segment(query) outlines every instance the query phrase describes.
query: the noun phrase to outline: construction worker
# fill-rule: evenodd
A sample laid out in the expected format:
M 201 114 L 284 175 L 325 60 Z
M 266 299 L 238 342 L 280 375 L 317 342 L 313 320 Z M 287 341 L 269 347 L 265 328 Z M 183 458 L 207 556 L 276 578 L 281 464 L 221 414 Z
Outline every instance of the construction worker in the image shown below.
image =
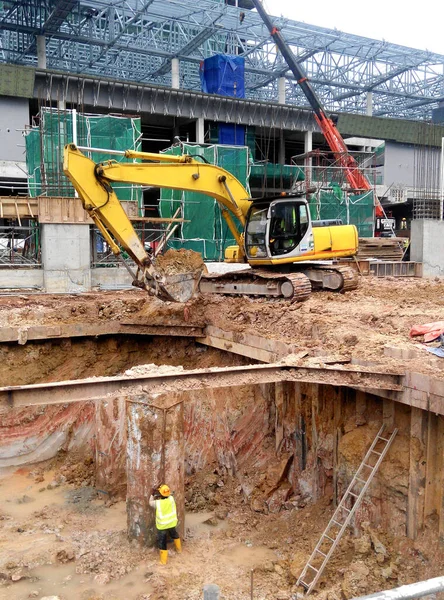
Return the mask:
M 176 528 L 178 521 L 175 501 L 168 485 L 162 483 L 158 488 L 154 488 L 149 500 L 149 505 L 156 510 L 156 518 L 157 540 L 160 553 L 160 563 L 166 565 L 168 556 L 167 543 L 168 535 L 173 539 L 176 551 L 179 553 L 181 552 L 181 541 Z

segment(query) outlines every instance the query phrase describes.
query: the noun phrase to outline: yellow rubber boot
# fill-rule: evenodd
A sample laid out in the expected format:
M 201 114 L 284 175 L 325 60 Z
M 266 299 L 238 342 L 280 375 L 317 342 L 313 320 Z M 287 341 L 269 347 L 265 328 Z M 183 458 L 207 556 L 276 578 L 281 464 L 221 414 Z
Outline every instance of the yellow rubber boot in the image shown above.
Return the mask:
M 182 551 L 181 541 L 180 538 L 176 538 L 178 539 L 174 539 L 174 543 L 175 547 L 177 553 L 181 553 Z
M 160 550 L 160 564 L 165 565 L 167 564 L 168 552 L 167 550 Z

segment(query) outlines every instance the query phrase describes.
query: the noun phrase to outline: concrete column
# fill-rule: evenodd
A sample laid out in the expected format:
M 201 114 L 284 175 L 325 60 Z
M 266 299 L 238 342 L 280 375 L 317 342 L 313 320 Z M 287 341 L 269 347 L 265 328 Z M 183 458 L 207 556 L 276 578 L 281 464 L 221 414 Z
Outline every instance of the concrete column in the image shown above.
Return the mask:
M 90 251 L 90 237 L 89 224 L 41 224 L 42 242 L 42 260 L 44 272 L 44 287 L 47 292 L 82 292 L 91 290 Z
M 281 129 L 279 133 L 279 147 L 278 160 L 279 164 L 284 165 L 285 163 L 285 155 L 286 157 L 285 148 L 285 139 L 284 130 Z
M 203 588 L 203 594 L 204 600 L 219 600 L 220 596 L 220 587 L 214 584 L 206 584 Z
M 126 416 L 126 403 L 124 397 L 111 399 L 106 399 L 96 402 L 95 407 L 95 448 L 96 488 L 107 494 L 107 498 L 126 499 L 126 451 L 127 439 Z
M 196 143 L 203 144 L 205 143 L 205 133 L 204 124 L 205 126 L 204 118 L 201 117 L 196 120 Z
M 308 189 L 311 186 L 312 176 L 312 160 L 312 158 L 305 159 L 305 169 L 306 185 Z M 304 153 L 311 152 L 313 148 L 312 143 L 312 131 L 306 131 L 304 135 Z
M 286 102 L 286 78 L 284 77 L 279 77 L 278 80 L 278 103 L 283 104 L 287 103 Z
M 307 153 L 313 150 L 312 142 L 312 131 L 306 131 L 304 135 L 304 153 Z
M 410 252 L 411 260 L 417 262 L 421 262 L 423 266 L 423 276 L 427 277 L 438 276 L 444 276 L 444 221 L 420 219 L 411 221 L 411 245 Z
M 37 56 L 37 60 L 38 68 L 45 69 L 47 68 L 46 51 L 46 39 L 44 35 L 36 35 Z
M 368 116 L 372 116 L 373 114 L 373 94 L 370 90 L 366 95 L 366 113 Z
M 179 521 L 179 534 L 183 538 L 184 531 L 185 502 L 184 489 L 184 457 L 183 404 L 175 395 L 161 396 L 154 399 L 143 394 L 139 396 L 128 398 L 127 409 L 128 438 L 127 451 L 127 523 L 129 540 L 137 539 L 141 545 L 153 546 L 156 540 L 155 511 L 149 507 L 148 501 L 154 486 L 166 483 L 173 492 L 176 503 Z
M 172 58 L 171 63 L 172 88 L 177 89 L 181 88 L 180 87 L 180 63 L 178 58 Z

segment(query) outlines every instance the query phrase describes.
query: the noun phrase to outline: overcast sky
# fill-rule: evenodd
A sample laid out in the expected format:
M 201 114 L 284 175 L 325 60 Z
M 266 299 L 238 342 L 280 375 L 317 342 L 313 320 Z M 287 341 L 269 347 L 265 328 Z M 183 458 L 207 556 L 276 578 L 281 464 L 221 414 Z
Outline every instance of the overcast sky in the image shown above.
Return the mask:
M 329 0 L 265 0 L 264 5 L 269 13 L 278 16 L 282 15 L 297 20 L 324 27 L 335 28 L 345 32 L 387 41 L 423 50 L 427 49 L 444 55 L 444 0 L 384 0 L 374 1 Z

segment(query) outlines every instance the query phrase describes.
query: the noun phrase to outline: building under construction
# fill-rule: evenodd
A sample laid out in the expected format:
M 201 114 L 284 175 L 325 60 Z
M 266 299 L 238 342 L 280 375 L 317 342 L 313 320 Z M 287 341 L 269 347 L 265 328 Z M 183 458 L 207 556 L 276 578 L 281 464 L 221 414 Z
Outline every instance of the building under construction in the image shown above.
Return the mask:
M 50 1 L 0 2 L 0 488 L 0 598 L 62 600 L 208 598 L 293 600 L 308 595 L 321 600 L 349 599 L 422 581 L 421 595 L 441 591 L 444 566 L 444 461 L 443 302 L 444 284 L 442 55 L 271 16 L 271 30 L 257 0 L 203 0 L 193 8 L 184 0 Z M 164 483 L 175 498 L 182 552 L 176 554 L 172 542 L 159 565 L 155 513 L 148 499 Z M 192 278 L 179 290 L 187 261 L 192 261 Z

